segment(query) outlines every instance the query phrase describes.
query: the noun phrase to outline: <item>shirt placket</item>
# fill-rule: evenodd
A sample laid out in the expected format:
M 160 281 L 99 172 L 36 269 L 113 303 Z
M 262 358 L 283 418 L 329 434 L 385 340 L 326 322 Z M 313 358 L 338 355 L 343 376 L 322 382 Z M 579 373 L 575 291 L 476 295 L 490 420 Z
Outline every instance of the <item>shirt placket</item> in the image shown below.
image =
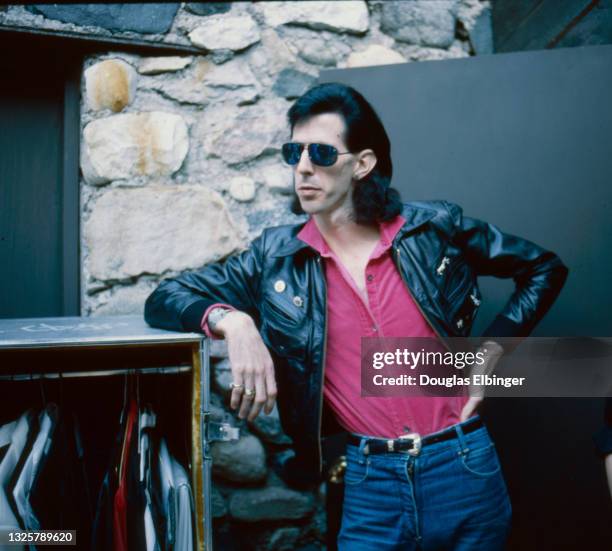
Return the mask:
M 330 251 L 327 256 L 335 263 L 336 268 L 341 275 L 344 282 L 350 288 L 353 299 L 359 313 L 360 321 L 365 336 L 372 337 L 380 336 L 380 319 L 374 316 L 370 308 L 362 296 L 359 292 L 353 279 L 349 272 L 339 260 L 334 253 Z M 366 275 L 366 292 L 368 295 L 368 299 L 370 299 L 370 293 L 369 282 Z M 371 259 L 366 266 L 366 274 L 371 262 Z

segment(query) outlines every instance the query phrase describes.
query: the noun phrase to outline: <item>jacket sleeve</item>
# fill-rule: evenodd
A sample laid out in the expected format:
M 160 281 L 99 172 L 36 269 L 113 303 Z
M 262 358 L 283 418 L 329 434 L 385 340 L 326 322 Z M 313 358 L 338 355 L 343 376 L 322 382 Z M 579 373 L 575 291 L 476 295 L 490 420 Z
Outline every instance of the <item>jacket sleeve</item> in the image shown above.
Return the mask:
M 482 335 L 488 337 L 527 337 L 551 307 L 561 290 L 567 277 L 568 269 L 557 255 L 525 239 L 504 233 L 494 225 L 475 219 L 463 216 L 459 206 L 447 203 L 447 208 L 452 216 L 455 228 L 455 239 L 467 255 L 468 261 L 478 275 L 489 275 L 502 278 L 514 278 L 515 289 L 506 304 Z
M 263 259 L 263 243 L 264 239 L 263 235 L 253 241 L 249 249 L 230 257 L 225 262 L 210 264 L 197 271 L 187 272 L 175 277 L 163 280 L 146 300 L 144 312 L 145 321 L 152 326 L 177 331 L 201 332 L 201 321 L 207 309 L 215 303 L 226 303 L 241 311 L 246 312 L 257 320 L 257 299 Z

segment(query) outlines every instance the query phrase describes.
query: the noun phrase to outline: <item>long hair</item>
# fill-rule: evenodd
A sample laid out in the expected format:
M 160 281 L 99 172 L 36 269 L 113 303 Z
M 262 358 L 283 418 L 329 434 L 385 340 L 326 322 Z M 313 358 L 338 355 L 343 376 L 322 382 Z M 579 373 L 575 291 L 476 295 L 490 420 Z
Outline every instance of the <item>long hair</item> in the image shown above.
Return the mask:
M 313 87 L 298 98 L 288 111 L 288 119 L 292 134 L 296 124 L 313 116 L 326 113 L 337 113 L 343 118 L 346 128 L 345 142 L 350 152 L 358 152 L 368 148 L 373 150 L 377 160 L 376 165 L 367 176 L 356 182 L 353 188 L 352 198 L 356 223 L 369 224 L 391 220 L 402 211 L 402 206 L 399 191 L 390 187 L 393 169 L 390 153 L 390 142 L 386 131 L 380 119 L 371 104 L 358 92 L 352 87 L 339 83 L 325 83 Z M 291 210 L 297 214 L 304 213 L 295 194 Z

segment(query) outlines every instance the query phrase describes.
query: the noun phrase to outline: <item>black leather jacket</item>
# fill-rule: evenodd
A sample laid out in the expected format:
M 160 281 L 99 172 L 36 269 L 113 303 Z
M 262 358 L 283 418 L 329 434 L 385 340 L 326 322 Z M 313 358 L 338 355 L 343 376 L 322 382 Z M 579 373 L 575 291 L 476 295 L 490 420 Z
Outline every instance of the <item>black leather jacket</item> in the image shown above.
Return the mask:
M 302 225 L 269 228 L 253 241 L 249 249 L 221 263 L 209 265 L 200 270 L 162 281 L 146 302 L 145 319 L 151 325 L 173 330 L 200 331 L 200 323 L 206 308 L 215 303 L 227 303 L 251 315 L 257 323 L 263 339 L 273 355 L 278 389 L 278 406 L 284 430 L 294 441 L 296 453 L 293 463 L 306 475 L 322 471 L 321 444 L 323 402 L 323 368 L 325 361 L 326 327 L 326 285 L 320 255 L 296 237 Z M 395 237 L 392 246 L 393 258 L 409 290 L 426 319 L 441 337 L 468 336 L 480 301 L 476 276 L 487 275 L 514 279 L 516 287 L 505 306 L 484 334 L 489 337 L 527 336 L 555 300 L 566 278 L 567 269 L 556 255 L 526 240 L 503 233 L 493 225 L 463 216 L 460 208 L 454 204 L 438 201 L 405 204 L 402 214 L 406 221 Z M 277 281 L 285 282 L 281 293 L 274 289 Z

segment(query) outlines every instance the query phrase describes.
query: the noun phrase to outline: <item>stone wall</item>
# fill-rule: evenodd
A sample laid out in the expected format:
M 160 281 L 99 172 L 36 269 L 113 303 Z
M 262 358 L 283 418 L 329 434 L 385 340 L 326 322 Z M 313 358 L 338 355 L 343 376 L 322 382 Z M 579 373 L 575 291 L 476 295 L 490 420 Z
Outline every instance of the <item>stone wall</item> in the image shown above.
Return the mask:
M 142 313 L 144 299 L 160 279 L 221 259 L 242 248 L 265 227 L 299 220 L 289 212 L 292 174 L 279 160 L 279 146 L 288 136 L 285 114 L 293 99 L 313 84 L 322 69 L 455 58 L 492 51 L 489 1 L 472 0 L 359 1 L 153 4 L 146 13 L 122 5 L 101 6 L 92 12 L 91 6 L 9 6 L 0 11 L 0 25 L 177 44 L 194 49 L 193 56 L 141 57 L 116 50 L 86 60 L 82 82 L 81 198 L 82 204 L 82 309 L 84 315 Z M 214 445 L 215 513 L 220 536 L 228 542 L 237 534 L 251 542 L 246 547 L 273 549 L 322 548 L 325 535 L 322 495 L 290 491 L 267 469 L 270 458 L 288 447 L 275 412 L 244 428 L 240 442 Z M 213 409 L 218 417 L 225 416 L 231 374 L 222 346 L 215 344 Z

